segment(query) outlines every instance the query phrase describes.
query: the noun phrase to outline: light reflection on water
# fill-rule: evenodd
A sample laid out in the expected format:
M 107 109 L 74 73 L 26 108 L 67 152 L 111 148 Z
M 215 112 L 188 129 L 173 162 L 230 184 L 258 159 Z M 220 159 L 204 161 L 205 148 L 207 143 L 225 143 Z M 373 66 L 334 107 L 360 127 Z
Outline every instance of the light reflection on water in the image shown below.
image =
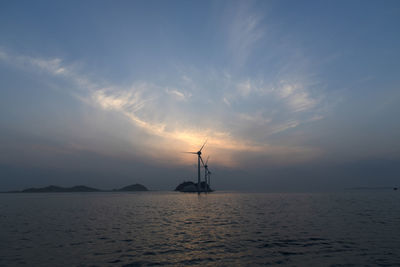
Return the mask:
M 377 192 L 322 194 L 269 194 L 216 192 L 208 195 L 188 194 L 169 192 L 127 193 L 69 193 L 47 194 L 0 194 L 0 265 L 57 266 L 108 266 L 114 263 L 118 266 L 165 265 L 200 265 L 221 266 L 282 264 L 291 266 L 308 265 L 365 265 L 400 266 L 400 195 L 394 191 Z

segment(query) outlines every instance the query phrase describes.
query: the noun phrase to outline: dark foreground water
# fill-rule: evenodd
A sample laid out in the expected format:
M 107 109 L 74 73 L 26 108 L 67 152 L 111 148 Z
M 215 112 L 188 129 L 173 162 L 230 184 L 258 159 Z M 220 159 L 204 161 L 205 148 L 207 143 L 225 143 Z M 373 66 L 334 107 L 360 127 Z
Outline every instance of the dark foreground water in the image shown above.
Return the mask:
M 288 194 L 216 193 L 205 195 L 163 192 L 135 193 L 84 193 L 32 194 L 0 194 L 0 266 L 111 266 L 186 265 L 233 266 L 274 265 L 299 266 L 400 266 L 400 192 L 383 191 L 378 192 L 354 192 L 330 194 Z

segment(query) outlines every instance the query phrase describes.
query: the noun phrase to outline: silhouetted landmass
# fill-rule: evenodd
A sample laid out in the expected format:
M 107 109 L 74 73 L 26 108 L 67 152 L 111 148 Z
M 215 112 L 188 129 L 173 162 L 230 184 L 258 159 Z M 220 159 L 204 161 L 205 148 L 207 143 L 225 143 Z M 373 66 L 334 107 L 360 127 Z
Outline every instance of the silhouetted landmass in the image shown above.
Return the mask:
M 31 193 L 50 192 L 97 192 L 101 191 L 101 190 L 94 188 L 89 187 L 81 185 L 70 187 L 61 187 L 52 185 L 50 186 L 49 186 L 41 188 L 31 188 L 25 189 L 20 192 L 25 193 Z
M 38 188 L 30 188 L 19 191 L 15 191 L 1 192 L 0 193 L 52 193 L 73 192 L 106 192 L 119 191 L 123 192 L 138 191 L 149 191 L 146 187 L 140 184 L 133 184 L 119 189 L 109 190 L 102 190 L 82 185 L 72 186 L 74 187 L 64 187 L 52 185 L 44 187 Z
M 192 193 L 194 192 L 198 192 L 197 183 L 196 183 L 189 181 L 184 181 L 184 182 L 178 185 L 174 191 L 184 192 L 188 192 Z M 209 187 L 208 183 L 207 185 L 204 181 L 200 183 L 200 192 L 213 192 L 213 190 Z
M 354 187 L 350 188 L 347 189 L 351 190 L 391 190 L 395 188 L 392 187 Z
M 116 191 L 149 191 L 146 187 L 140 184 L 132 184 L 134 185 L 129 185 L 119 189 L 113 190 Z
M 186 181 L 180 184 L 176 187 L 175 191 L 184 192 L 197 192 L 197 184 L 194 183 L 190 181 Z

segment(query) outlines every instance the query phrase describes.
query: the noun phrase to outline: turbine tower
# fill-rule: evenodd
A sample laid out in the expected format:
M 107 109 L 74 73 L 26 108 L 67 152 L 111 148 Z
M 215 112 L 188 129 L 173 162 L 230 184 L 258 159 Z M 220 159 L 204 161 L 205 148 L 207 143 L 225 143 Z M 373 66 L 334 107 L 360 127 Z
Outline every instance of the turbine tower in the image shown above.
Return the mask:
M 208 180 L 207 183 L 210 189 L 211 189 L 211 173 L 208 168 L 207 162 L 209 161 L 207 159 L 206 164 L 206 168 Z
M 206 189 L 207 193 L 210 187 L 210 179 L 211 173 L 208 168 L 208 164 L 209 156 L 208 156 L 205 163 L 204 163 L 202 159 L 203 166 L 205 169 L 205 177 Z
M 201 152 L 205 145 L 207 141 L 207 139 L 202 146 L 199 151 L 195 152 L 186 152 L 184 153 L 197 154 L 198 156 L 198 177 L 197 190 L 199 194 L 200 192 L 200 161 L 203 161 L 201 157 Z

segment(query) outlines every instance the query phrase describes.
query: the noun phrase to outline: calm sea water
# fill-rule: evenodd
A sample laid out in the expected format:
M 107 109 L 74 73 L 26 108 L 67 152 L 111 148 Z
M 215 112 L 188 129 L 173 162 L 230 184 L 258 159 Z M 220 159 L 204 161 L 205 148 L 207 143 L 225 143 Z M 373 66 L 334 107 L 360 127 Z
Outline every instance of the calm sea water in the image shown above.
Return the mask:
M 400 193 L 393 191 L 357 192 L 322 194 L 273 194 L 216 192 L 208 195 L 202 195 L 167 192 L 131 193 L 79 193 L 37 194 L 0 194 L 0 266 L 7 266 L 149 266 L 153 265 L 198 266 L 242 266 L 265 265 L 310 266 L 400 266 Z

